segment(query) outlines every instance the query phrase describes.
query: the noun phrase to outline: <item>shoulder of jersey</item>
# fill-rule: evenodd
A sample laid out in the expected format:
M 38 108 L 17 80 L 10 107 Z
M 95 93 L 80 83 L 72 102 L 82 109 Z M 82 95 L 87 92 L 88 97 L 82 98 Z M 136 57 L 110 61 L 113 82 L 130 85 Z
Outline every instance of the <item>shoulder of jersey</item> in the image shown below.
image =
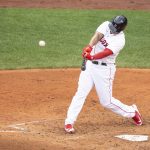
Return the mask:
M 103 24 L 105 24 L 107 27 L 110 22 L 108 21 L 104 21 Z
M 110 22 L 108 21 L 106 21 L 102 23 L 103 27 L 104 27 L 108 30 L 109 30 L 109 26 L 108 26 Z

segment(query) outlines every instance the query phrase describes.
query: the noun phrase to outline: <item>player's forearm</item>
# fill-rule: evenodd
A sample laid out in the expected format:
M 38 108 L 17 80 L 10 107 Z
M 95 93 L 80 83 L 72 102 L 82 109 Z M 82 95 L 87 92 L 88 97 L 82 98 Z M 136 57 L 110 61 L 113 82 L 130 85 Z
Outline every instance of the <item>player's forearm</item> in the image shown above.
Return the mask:
M 84 48 L 83 47 L 83 51 L 82 55 L 84 58 L 85 53 L 90 53 L 92 51 L 94 44 L 95 46 L 98 42 L 99 41 L 103 38 L 104 35 L 102 33 L 96 32 L 91 39 L 89 44 Z
M 94 54 L 96 55 L 91 55 L 90 53 L 86 53 L 85 52 L 84 57 L 89 60 L 94 60 L 101 59 L 108 56 L 113 54 L 113 51 L 107 48 L 105 48 L 104 51 Z
M 108 56 L 113 54 L 112 50 L 105 48 L 104 51 L 98 53 L 92 56 L 94 60 L 95 59 L 101 59 Z
M 104 35 L 102 33 L 96 32 L 92 38 L 91 39 L 89 45 L 92 47 L 98 43 L 98 41 L 100 41 L 103 37 Z

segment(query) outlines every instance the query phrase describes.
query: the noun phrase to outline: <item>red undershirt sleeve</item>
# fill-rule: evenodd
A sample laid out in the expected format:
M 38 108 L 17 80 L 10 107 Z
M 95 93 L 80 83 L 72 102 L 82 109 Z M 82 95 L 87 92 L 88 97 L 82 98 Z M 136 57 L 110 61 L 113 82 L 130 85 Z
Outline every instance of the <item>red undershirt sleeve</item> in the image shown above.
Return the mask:
M 108 56 L 113 54 L 113 51 L 107 48 L 105 48 L 104 51 L 98 53 L 92 56 L 94 60 L 95 59 L 101 59 Z

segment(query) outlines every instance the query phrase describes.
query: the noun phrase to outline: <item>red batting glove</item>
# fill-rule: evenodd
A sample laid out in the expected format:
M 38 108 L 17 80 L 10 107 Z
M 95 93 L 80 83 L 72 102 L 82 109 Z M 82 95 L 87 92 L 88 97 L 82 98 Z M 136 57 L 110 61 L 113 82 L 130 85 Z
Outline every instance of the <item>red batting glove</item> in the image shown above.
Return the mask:
M 89 45 L 84 48 L 83 49 L 84 52 L 86 52 L 90 53 L 91 52 L 93 48 Z
M 95 58 L 89 53 L 85 53 L 84 55 L 84 59 L 85 58 L 89 60 L 93 60 Z
M 93 48 L 89 45 L 84 48 L 83 49 L 82 55 L 84 58 L 85 53 L 90 53 L 91 52 Z

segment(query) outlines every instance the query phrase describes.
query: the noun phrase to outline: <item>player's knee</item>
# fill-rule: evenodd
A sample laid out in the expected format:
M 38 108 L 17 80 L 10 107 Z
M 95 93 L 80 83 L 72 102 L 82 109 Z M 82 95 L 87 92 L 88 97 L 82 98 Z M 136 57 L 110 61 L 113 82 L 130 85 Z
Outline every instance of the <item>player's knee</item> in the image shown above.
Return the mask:
M 106 108 L 110 108 L 110 103 L 101 103 L 102 106 Z
M 110 107 L 111 103 L 106 99 L 101 99 L 100 102 L 103 107 L 108 108 Z

